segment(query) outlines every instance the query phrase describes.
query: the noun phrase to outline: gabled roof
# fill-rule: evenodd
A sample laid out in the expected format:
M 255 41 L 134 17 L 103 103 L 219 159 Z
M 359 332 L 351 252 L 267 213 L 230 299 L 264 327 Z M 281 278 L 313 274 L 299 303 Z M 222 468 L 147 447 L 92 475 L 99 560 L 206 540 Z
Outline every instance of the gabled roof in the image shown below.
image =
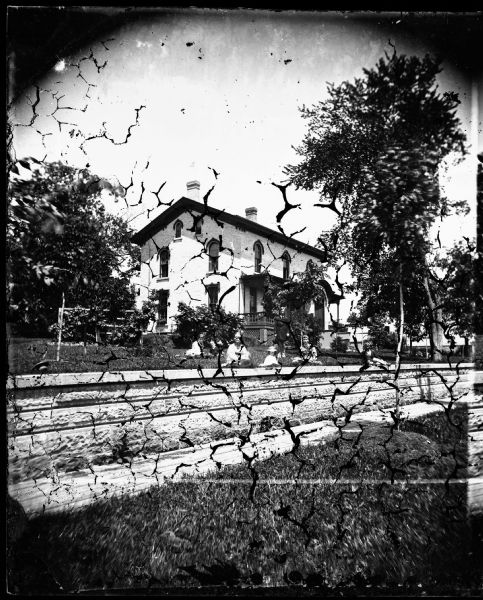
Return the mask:
M 249 219 L 220 210 L 185 197 L 182 197 L 152 221 L 139 231 L 132 236 L 132 241 L 139 245 L 143 244 L 159 231 L 164 228 L 177 217 L 186 212 L 191 213 L 195 212 L 212 217 L 218 222 L 231 224 L 235 226 L 252 232 L 272 242 L 277 242 L 283 245 L 316 258 L 322 262 L 325 262 L 325 252 L 321 250 L 290 237 L 285 236 L 281 233 Z

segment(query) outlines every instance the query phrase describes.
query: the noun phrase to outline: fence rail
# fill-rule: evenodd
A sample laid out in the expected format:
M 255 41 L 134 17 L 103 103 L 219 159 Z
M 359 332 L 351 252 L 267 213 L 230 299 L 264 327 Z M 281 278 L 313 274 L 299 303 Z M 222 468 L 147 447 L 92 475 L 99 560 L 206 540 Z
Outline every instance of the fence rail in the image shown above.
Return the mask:
M 273 317 L 269 317 L 263 312 L 257 312 L 255 313 L 240 313 L 240 316 L 244 317 L 245 323 L 249 325 L 252 324 L 268 324 L 273 325 L 274 321 Z

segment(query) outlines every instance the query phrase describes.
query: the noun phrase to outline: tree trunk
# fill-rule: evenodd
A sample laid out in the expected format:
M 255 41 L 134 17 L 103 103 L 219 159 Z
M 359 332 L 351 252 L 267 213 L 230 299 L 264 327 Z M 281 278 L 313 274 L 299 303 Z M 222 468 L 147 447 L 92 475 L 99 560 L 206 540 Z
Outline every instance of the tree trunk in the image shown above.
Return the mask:
M 437 308 L 438 304 L 437 303 L 438 299 L 434 299 L 430 288 L 428 276 L 424 275 L 424 285 L 427 297 L 429 309 L 430 309 L 430 332 L 429 330 L 431 357 L 432 362 L 442 360 L 443 355 L 442 354 L 444 335 L 443 329 L 441 324 L 442 322 L 442 312 L 441 308 Z
M 402 278 L 402 265 L 399 265 L 399 294 L 400 316 L 399 332 L 395 368 L 395 377 L 394 377 L 396 385 L 396 405 L 395 409 L 396 421 L 396 428 L 399 429 L 400 401 L 400 393 L 397 381 L 401 363 L 401 355 L 403 338 L 404 322 L 404 298 Z

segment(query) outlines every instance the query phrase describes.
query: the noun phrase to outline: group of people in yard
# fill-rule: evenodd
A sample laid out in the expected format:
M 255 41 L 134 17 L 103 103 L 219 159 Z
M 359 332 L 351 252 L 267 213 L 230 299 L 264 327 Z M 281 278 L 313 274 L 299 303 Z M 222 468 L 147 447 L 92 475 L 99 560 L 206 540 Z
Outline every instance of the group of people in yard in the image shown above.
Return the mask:
M 231 342 L 226 349 L 222 367 L 239 367 L 244 368 L 258 366 L 264 368 L 280 368 L 282 364 L 282 359 L 286 357 L 285 350 L 285 343 L 288 337 L 289 331 L 288 327 L 277 327 L 275 331 L 274 344 L 267 348 L 267 355 L 261 364 L 255 365 L 250 352 L 243 341 L 242 332 L 239 330 L 235 333 Z M 222 342 L 208 339 L 208 332 L 199 335 L 197 339 L 192 343 L 192 347 L 184 353 L 186 358 L 202 358 L 220 356 L 223 351 L 224 346 Z M 311 344 L 307 335 L 302 335 L 301 344 L 298 355 L 290 359 L 293 365 L 307 364 L 312 365 L 319 365 L 317 347 Z M 363 371 L 373 366 L 387 370 L 391 367 L 387 362 L 374 356 L 371 347 L 366 347 L 361 354 L 363 364 L 359 370 Z
M 285 358 L 285 342 L 288 336 L 279 331 L 275 331 L 275 341 L 276 345 L 272 345 L 267 348 L 267 355 L 261 364 L 255 366 L 250 352 L 244 343 L 241 330 L 234 334 L 232 341 L 227 348 L 224 361 L 220 366 L 225 367 L 239 367 L 244 368 L 258 366 L 264 368 L 276 368 L 282 366 L 281 359 Z M 217 356 L 223 352 L 223 343 L 212 340 L 207 341 L 207 335 L 203 332 L 193 343 L 191 349 L 186 350 L 185 358 L 202 358 Z M 299 354 L 291 359 L 293 365 L 306 364 L 319 365 L 317 347 L 311 344 L 307 335 L 303 335 Z M 390 365 L 381 359 L 374 357 L 371 349 L 367 348 L 363 353 L 363 363 L 361 371 L 373 366 L 387 369 Z
M 253 365 L 251 354 L 248 349 L 242 341 L 242 333 L 239 331 L 234 334 L 232 342 L 227 348 L 225 360 L 222 366 L 252 367 Z M 191 349 L 187 350 L 185 356 L 188 358 L 198 358 L 203 357 L 216 356 L 222 351 L 223 347 L 222 342 L 216 342 L 211 340 L 206 344 L 206 335 L 201 333 L 197 340 L 193 342 Z M 207 350 L 203 349 L 206 345 L 210 348 Z

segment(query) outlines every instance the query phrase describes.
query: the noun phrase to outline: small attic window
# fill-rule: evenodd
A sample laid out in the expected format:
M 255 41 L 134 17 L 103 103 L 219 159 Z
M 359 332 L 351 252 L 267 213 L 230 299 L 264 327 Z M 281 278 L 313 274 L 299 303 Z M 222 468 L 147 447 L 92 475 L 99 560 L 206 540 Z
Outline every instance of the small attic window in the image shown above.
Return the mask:
M 175 235 L 175 239 L 177 239 L 181 238 L 182 233 L 183 225 L 182 221 L 178 220 L 176 222 L 174 226 Z

